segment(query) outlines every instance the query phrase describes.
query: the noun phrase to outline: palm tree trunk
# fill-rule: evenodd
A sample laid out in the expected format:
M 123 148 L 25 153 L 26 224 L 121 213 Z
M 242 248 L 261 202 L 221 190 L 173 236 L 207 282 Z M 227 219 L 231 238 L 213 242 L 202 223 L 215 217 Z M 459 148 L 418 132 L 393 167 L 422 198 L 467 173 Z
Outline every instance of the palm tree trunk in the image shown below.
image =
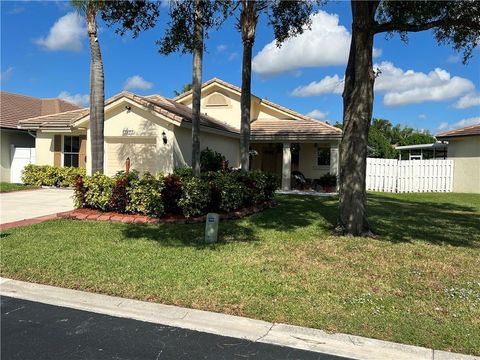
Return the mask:
M 241 163 L 241 171 L 249 171 L 250 164 L 250 124 L 251 118 L 250 114 L 251 106 L 251 73 L 252 51 L 255 38 L 256 26 L 258 18 L 256 11 L 256 6 L 255 1 L 244 0 L 242 3 L 242 11 L 240 17 L 240 22 L 239 26 L 242 34 L 243 47 L 242 70 L 241 105 L 240 143 Z
M 372 66 L 372 56 L 374 35 L 373 28 L 375 12 L 378 6 L 378 1 L 351 1 L 353 22 L 351 45 L 345 79 L 345 86 L 343 94 L 344 109 L 343 118 L 343 136 L 340 146 L 340 194 L 339 217 L 336 232 L 340 234 L 357 236 L 370 235 L 371 231 L 367 216 L 366 203 L 366 167 L 368 132 L 372 116 L 374 94 L 373 90 L 375 78 Z
M 87 22 L 87 27 L 91 53 L 90 76 L 90 123 L 91 163 L 92 173 L 100 172 L 104 173 L 104 71 L 99 42 L 97 37 L 96 12 L 93 2 L 89 1 L 86 14 Z
M 203 0 L 195 0 L 195 17 L 194 32 L 193 67 L 192 71 L 193 75 L 192 84 L 192 170 L 193 176 L 200 176 L 200 142 L 199 138 L 200 126 L 200 116 L 201 94 L 202 71 L 203 49 L 204 34 L 203 17 Z

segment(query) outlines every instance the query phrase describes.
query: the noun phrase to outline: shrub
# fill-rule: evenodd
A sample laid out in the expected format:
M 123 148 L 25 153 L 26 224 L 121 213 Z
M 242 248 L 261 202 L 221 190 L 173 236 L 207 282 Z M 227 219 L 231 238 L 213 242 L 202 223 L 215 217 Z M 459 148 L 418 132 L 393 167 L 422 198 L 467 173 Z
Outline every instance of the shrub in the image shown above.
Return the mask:
M 178 203 L 182 195 L 182 180 L 180 176 L 173 174 L 164 177 L 163 181 L 162 198 L 165 212 L 173 214 L 181 214 L 182 212 L 181 208 L 179 207 Z
M 73 195 L 74 200 L 74 204 L 75 208 L 80 208 L 85 206 L 85 194 L 86 190 L 84 184 L 83 177 L 79 175 L 75 178 L 74 191 L 74 197 Z
M 25 185 L 45 186 L 68 187 L 75 187 L 75 178 L 78 176 L 85 176 L 86 173 L 84 168 L 68 167 L 57 167 L 46 165 L 39 165 L 29 164 L 25 166 L 22 175 L 22 180 Z
M 175 168 L 173 172 L 173 174 L 178 176 L 183 179 L 184 178 L 189 178 L 193 177 L 192 172 L 192 168 L 190 167 L 182 167 L 178 168 Z
M 109 201 L 109 208 L 113 211 L 117 212 L 122 213 L 126 212 L 126 209 L 129 202 L 129 198 L 127 188 L 129 184 L 129 180 L 127 176 L 122 176 L 124 177 L 117 178 L 113 187 L 111 197 Z
M 200 156 L 201 172 L 215 171 L 219 171 L 222 169 L 223 165 L 226 160 L 224 156 L 220 153 L 210 149 L 208 147 L 201 151 Z
M 183 192 L 181 197 L 179 201 L 179 206 L 180 206 L 185 217 L 197 216 L 205 213 L 210 201 L 209 196 L 209 184 L 205 180 L 198 178 L 191 177 L 193 178 L 187 179 L 183 182 Z
M 109 205 L 112 194 L 114 183 L 114 179 L 102 174 L 97 172 L 92 176 L 86 177 L 83 179 L 84 195 L 84 206 L 105 211 L 109 210 Z
M 320 185 L 325 188 L 326 187 L 335 187 L 337 183 L 337 176 L 333 174 L 327 173 L 320 177 L 318 181 L 319 185 Z
M 164 210 L 162 199 L 163 179 L 157 178 L 146 172 L 141 180 L 133 179 L 129 182 L 127 189 L 129 200 L 126 210 L 131 213 L 147 215 L 158 217 L 163 216 Z
M 229 212 L 240 208 L 244 202 L 244 198 L 247 192 L 245 187 L 242 183 L 236 182 L 234 178 L 228 173 L 219 173 L 219 175 L 214 182 L 215 186 L 220 194 L 219 210 Z

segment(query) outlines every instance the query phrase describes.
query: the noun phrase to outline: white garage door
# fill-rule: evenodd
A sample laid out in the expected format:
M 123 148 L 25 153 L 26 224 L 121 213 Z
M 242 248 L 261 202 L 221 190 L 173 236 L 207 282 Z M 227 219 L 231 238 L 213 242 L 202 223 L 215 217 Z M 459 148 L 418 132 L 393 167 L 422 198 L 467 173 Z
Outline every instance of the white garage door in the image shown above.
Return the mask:
M 155 174 L 158 170 L 158 158 L 162 156 L 157 151 L 155 138 L 151 137 L 133 138 L 134 137 L 122 139 L 114 138 L 108 138 L 106 142 L 105 151 L 105 173 L 110 176 L 114 175 L 119 171 L 125 170 L 125 162 L 128 157 L 131 163 L 131 168 L 139 171 L 142 173 L 148 171 Z
M 13 183 L 22 183 L 21 176 L 22 176 L 22 172 L 25 166 L 32 163 L 35 163 L 35 148 L 30 148 L 12 147 L 12 159 L 10 173 L 10 181 Z

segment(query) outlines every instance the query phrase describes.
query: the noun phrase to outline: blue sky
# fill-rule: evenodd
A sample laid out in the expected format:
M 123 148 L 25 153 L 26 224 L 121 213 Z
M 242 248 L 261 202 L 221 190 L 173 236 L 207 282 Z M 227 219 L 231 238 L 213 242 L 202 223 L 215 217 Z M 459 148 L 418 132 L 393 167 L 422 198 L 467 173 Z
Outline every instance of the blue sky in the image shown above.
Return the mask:
M 434 133 L 439 131 L 480 122 L 480 51 L 475 49 L 474 56 L 466 66 L 461 63 L 461 57 L 448 46 L 437 45 L 430 31 L 411 35 L 407 45 L 396 36 L 388 40 L 382 35 L 377 35 L 375 42 L 375 62 L 381 73 L 376 82 L 374 116 L 419 129 L 428 129 Z M 89 51 L 83 19 L 73 12 L 68 2 L 27 2 L 1 1 L 1 90 L 39 97 L 60 97 L 85 104 L 88 100 L 89 78 Z M 330 2 L 313 20 L 312 30 L 297 38 L 291 40 L 279 49 L 272 45 L 273 34 L 265 18 L 260 18 L 254 50 L 252 93 L 300 112 L 334 123 L 342 119 L 342 102 L 341 93 L 350 37 L 351 14 L 348 2 Z M 155 40 L 161 37 L 167 18 L 167 7 L 162 7 L 163 12 L 156 28 L 141 34 L 136 40 L 128 36 L 120 37 L 100 21 L 100 40 L 105 68 L 105 88 L 107 98 L 126 88 L 138 94 L 158 93 L 173 98 L 173 91 L 181 89 L 182 85 L 191 81 L 191 55 L 176 54 L 165 56 L 158 54 Z M 241 41 L 233 18 L 224 24 L 220 31 L 211 31 L 205 46 L 203 81 L 216 77 L 237 85 L 241 85 Z

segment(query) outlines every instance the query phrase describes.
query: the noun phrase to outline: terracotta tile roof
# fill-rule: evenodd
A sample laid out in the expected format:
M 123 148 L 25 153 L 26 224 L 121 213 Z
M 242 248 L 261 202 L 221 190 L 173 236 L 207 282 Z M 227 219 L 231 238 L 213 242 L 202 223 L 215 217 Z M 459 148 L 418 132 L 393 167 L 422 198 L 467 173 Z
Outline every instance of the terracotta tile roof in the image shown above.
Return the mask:
M 179 126 L 185 125 L 190 126 L 191 122 L 191 108 L 184 105 L 158 95 L 144 96 L 139 96 L 129 92 L 122 92 L 109 99 L 105 103 L 105 107 L 110 104 L 123 97 L 124 97 L 138 104 L 146 107 L 159 114 L 163 115 Z M 67 129 L 71 128 L 74 123 L 85 118 L 89 115 L 89 109 L 85 108 L 51 115 L 35 117 L 20 121 L 19 125 L 23 128 L 38 128 L 42 129 L 49 128 L 62 128 Z M 200 121 L 202 126 L 238 135 L 239 131 L 231 126 L 211 117 L 202 114 Z
M 251 136 L 252 140 L 283 139 L 316 139 L 336 137 L 340 138 L 342 134 L 341 130 L 325 123 L 312 120 L 295 120 L 256 120 L 251 123 Z
M 1 91 L 0 94 L 0 126 L 4 128 L 16 128 L 20 120 L 63 112 L 78 109 L 80 107 L 60 99 L 46 99 L 38 98 Z
M 252 97 L 259 99 L 261 103 L 286 113 L 294 117 L 318 124 L 319 123 L 324 125 L 324 131 L 332 131 L 335 133 L 340 133 L 341 135 L 341 130 L 335 127 L 324 122 L 321 122 L 312 118 L 277 104 L 270 101 L 266 99 L 263 99 L 253 94 L 252 93 Z M 239 94 L 241 93 L 241 88 L 217 78 L 213 78 L 202 84 L 202 88 L 203 88 L 213 83 L 217 83 L 222 85 L 226 87 Z M 192 90 L 186 92 L 175 97 L 174 100 L 177 101 L 182 98 L 191 94 Z M 319 130 L 318 126 L 314 130 Z M 329 128 L 330 130 L 326 129 Z
M 437 138 L 446 138 L 450 137 L 467 136 L 471 136 L 480 135 L 480 124 L 476 124 L 476 125 L 469 126 L 462 128 L 454 130 L 443 132 L 436 135 Z

